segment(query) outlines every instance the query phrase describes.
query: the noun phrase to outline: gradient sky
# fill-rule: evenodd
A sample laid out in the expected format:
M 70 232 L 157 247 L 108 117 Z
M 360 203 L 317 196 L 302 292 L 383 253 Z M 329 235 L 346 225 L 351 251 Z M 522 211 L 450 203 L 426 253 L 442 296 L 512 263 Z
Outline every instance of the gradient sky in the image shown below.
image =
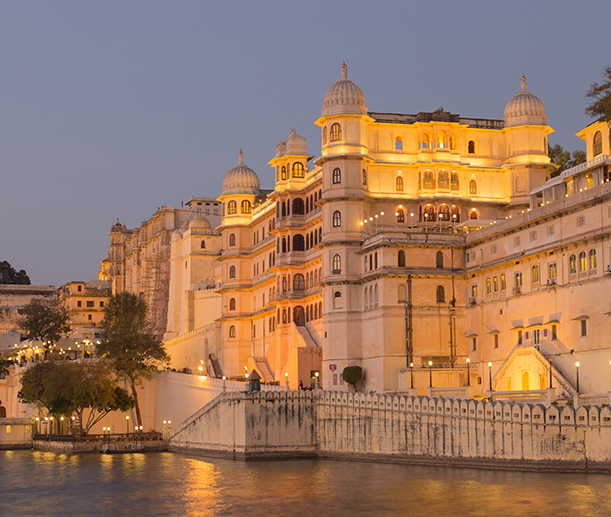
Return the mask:
M 263 188 L 273 188 L 273 170 L 267 165 L 279 140 L 294 128 L 308 139 L 310 154 L 319 155 L 320 135 L 313 122 L 319 117 L 325 91 L 340 78 L 340 64 L 346 59 L 349 78 L 362 88 L 370 111 L 415 113 L 443 108 L 463 116 L 502 119 L 505 103 L 519 91 L 521 74 L 526 74 L 528 89 L 544 102 L 549 124 L 557 131 L 548 139 L 570 150 L 585 148 L 573 134 L 592 121 L 584 115 L 586 91 L 611 63 L 610 1 L 548 0 L 340 1 L 100 1 L 44 1 L 0 2 L 0 259 L 26 270 L 34 284 L 61 285 L 69 281 L 96 279 L 99 263 L 108 251 L 110 225 L 118 218 L 131 229 L 147 219 L 163 204 L 178 206 L 192 196 L 219 196 L 224 174 L 237 163 L 239 148 L 244 149 L 245 162 L 259 174 Z

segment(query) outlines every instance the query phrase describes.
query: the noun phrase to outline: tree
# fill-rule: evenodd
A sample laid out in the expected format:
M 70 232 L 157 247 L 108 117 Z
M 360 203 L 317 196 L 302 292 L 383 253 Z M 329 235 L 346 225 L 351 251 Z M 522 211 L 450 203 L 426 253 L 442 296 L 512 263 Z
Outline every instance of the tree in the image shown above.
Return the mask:
M 548 147 L 548 154 L 551 160 L 551 162 L 558 166 L 558 169 L 549 176 L 556 177 L 563 171 L 585 162 L 586 160 L 586 155 L 584 151 L 578 150 L 573 151 L 573 153 L 564 150 L 559 144 L 555 144 L 555 145 Z
M 13 363 L 10 361 L 3 358 L 0 358 L 0 376 L 9 374 L 9 368 Z
M 81 437 L 111 411 L 126 411 L 134 406 L 134 402 L 127 392 L 118 386 L 106 363 L 99 360 L 88 360 L 86 361 L 46 361 L 36 364 L 25 372 L 22 378 L 22 386 L 18 396 L 22 402 L 46 407 L 52 416 L 70 418 L 74 413 L 78 417 L 79 427 Z
M 162 343 L 152 333 L 147 318 L 147 305 L 143 298 L 125 292 L 111 296 L 106 306 L 102 323 L 103 333 L 103 340 L 97 347 L 97 352 L 108 359 L 113 370 L 121 377 L 125 378 L 130 386 L 131 394 L 134 400 L 138 426 L 143 425 L 138 400 L 137 389 L 145 378 L 150 378 L 152 371 L 162 364 L 170 362 Z
M 43 299 L 35 299 L 23 307 L 20 323 L 21 330 L 25 333 L 29 339 L 39 340 L 43 342 L 45 347 L 56 342 L 70 331 L 69 319 L 70 315 L 68 310 L 57 302 Z
M 0 261 L 0 284 L 13 284 L 30 285 L 31 282 L 25 270 L 22 269 L 18 271 L 14 269 L 8 261 Z
M 586 115 L 608 122 L 611 122 L 611 66 L 604 69 L 602 76 L 604 82 L 598 83 L 592 83 L 586 97 L 591 100 L 585 110 Z
M 349 366 L 343 369 L 342 376 L 343 380 L 353 387 L 356 392 L 357 388 L 356 384 L 362 377 L 362 368 L 359 366 Z

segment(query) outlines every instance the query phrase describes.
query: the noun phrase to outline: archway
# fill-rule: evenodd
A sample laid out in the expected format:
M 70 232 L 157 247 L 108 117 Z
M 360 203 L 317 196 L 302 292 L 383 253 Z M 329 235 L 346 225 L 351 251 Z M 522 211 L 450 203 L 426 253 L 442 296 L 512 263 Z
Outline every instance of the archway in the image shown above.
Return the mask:
M 295 324 L 299 326 L 305 326 L 305 312 L 303 307 L 301 306 L 297 306 L 294 308 L 293 315 Z

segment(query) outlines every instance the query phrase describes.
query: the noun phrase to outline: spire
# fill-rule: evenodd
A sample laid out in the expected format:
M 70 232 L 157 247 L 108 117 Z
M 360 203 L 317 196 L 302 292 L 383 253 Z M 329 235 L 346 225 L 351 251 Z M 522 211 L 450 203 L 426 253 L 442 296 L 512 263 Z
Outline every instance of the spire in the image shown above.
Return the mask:
M 242 149 L 240 149 L 239 154 L 239 164 L 237 165 L 244 165 L 243 162 L 243 153 Z
M 526 86 L 527 84 L 525 79 L 525 75 L 523 73 L 521 84 L 521 88 L 523 93 L 527 92 L 526 91 Z
M 342 80 L 347 80 L 347 67 L 344 60 L 344 62 L 342 64 L 342 68 L 341 72 Z

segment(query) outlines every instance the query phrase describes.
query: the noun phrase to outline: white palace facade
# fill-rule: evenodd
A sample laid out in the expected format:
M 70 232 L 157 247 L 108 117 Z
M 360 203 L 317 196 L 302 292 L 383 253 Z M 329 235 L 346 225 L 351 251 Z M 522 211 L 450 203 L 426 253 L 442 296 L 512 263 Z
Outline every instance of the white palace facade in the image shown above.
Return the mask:
M 414 387 L 471 385 L 482 393 L 491 386 L 497 391 L 542 390 L 552 381 L 568 396 L 577 392 L 575 362 L 580 362 L 581 392 L 611 391 L 611 333 L 610 262 L 611 198 L 608 171 L 610 134 L 608 125 L 596 122 L 577 134 L 587 143 L 588 162 L 550 179 L 556 168 L 549 160 L 547 139 L 551 132 L 542 101 L 528 91 L 523 77 L 520 92 L 506 104 L 503 120 L 467 118 L 442 110 L 417 115 L 369 112 L 362 89 L 349 80 L 344 64 L 341 79 L 327 90 L 319 120 L 322 148 L 311 156 L 305 139 L 293 131 L 277 145 L 271 161 L 275 188 L 262 191 L 257 173 L 245 165 L 241 151 L 238 164 L 224 177 L 218 225 L 199 210 L 161 210 L 168 236 L 160 238 L 156 252 L 168 264 L 159 269 L 168 273 L 167 306 L 161 325 L 174 368 L 237 379 L 256 368 L 264 381 L 308 385 L 316 372 L 324 389 L 347 389 L 340 372 L 348 365 L 361 365 L 365 375 L 360 387 L 366 391 L 399 392 Z M 139 232 L 113 227 L 111 253 L 101 268 L 119 290 L 142 284 L 135 268 L 147 248 L 131 246 L 126 254 L 121 245 L 148 231 L 145 222 Z

